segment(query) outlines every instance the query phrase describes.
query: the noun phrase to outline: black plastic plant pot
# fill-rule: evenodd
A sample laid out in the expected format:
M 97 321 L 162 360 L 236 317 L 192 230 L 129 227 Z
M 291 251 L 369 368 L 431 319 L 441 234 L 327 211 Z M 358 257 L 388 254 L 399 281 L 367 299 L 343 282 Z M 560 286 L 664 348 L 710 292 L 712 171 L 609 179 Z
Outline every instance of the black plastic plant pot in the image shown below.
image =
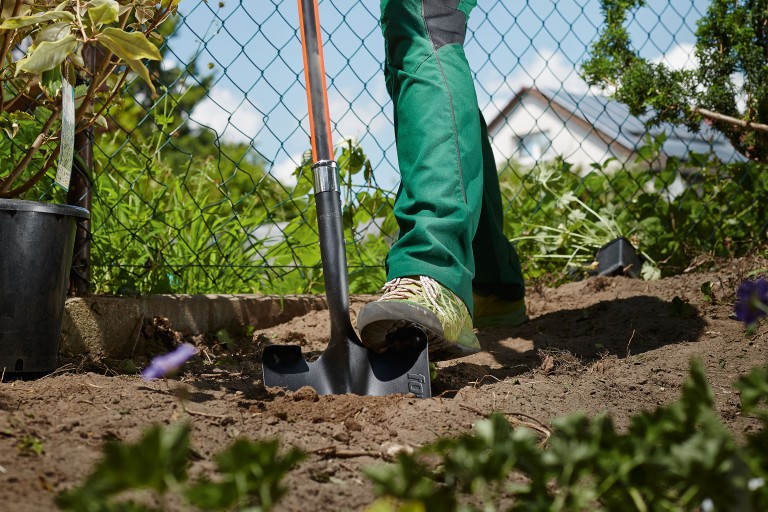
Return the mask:
M 74 206 L 50 204 L 23 200 L 0 199 L 0 372 L 7 376 L 32 377 L 49 373 L 56 368 L 59 339 L 72 258 L 77 219 L 89 219 L 89 210 Z
M 597 275 L 604 276 L 617 276 L 622 275 L 635 278 L 640 277 L 641 273 L 642 261 L 632 244 L 625 237 L 620 237 L 603 246 L 597 251 L 596 260 L 598 264 L 597 269 Z

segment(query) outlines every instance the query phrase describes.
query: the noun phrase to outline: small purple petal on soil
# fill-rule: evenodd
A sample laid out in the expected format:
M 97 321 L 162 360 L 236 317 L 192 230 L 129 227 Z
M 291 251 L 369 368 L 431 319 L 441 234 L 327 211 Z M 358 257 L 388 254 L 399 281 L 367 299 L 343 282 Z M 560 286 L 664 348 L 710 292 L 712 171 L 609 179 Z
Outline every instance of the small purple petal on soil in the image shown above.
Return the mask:
M 141 375 L 143 379 L 149 381 L 166 376 L 173 373 L 177 370 L 194 355 L 198 352 L 193 345 L 186 343 L 181 345 L 173 351 L 163 355 L 158 356 L 152 359 L 148 367 L 144 369 Z
M 750 325 L 756 322 L 760 318 L 766 315 L 766 309 L 768 309 L 768 281 L 762 278 L 760 279 L 747 281 L 743 282 L 737 291 L 737 300 L 734 309 L 736 318 L 741 321 L 746 325 Z

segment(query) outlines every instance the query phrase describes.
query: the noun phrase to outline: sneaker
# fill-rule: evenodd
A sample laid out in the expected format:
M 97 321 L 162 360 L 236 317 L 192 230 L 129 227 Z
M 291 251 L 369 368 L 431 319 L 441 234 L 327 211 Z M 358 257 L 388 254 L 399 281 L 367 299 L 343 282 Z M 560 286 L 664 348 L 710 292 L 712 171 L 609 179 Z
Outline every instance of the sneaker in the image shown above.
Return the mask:
M 506 300 L 492 294 L 488 295 L 480 294 L 474 291 L 473 295 L 474 307 L 474 326 L 478 328 L 497 326 L 504 327 L 513 327 L 518 326 L 528 321 L 528 317 L 526 313 L 525 299 L 513 300 Z
M 362 342 L 367 347 L 378 352 L 382 352 L 391 347 L 405 346 L 412 343 L 421 336 L 422 332 L 426 333 L 429 346 L 429 358 L 434 361 L 458 358 L 480 351 L 480 344 L 472 329 L 472 320 L 464 303 L 452 292 L 430 277 L 417 276 L 398 278 L 385 283 L 383 296 L 377 301 L 364 305 L 357 318 L 357 325 Z

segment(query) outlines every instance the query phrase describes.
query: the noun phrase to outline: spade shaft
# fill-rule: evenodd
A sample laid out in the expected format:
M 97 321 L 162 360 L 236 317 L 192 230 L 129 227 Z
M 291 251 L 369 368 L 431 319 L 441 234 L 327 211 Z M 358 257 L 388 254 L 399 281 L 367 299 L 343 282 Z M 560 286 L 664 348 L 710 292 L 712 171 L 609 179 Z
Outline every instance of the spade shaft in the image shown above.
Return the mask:
M 309 111 L 310 131 L 313 160 L 315 162 L 333 160 L 333 149 L 324 62 L 318 7 L 317 0 L 299 0 L 299 17 L 302 40 L 302 45 L 307 96 Z
M 294 390 L 310 385 L 321 394 L 353 393 L 363 395 L 382 395 L 400 393 L 412 393 L 419 397 L 431 397 L 426 335 L 415 335 L 413 344 L 404 348 L 388 350 L 380 354 L 364 348 L 350 322 L 348 279 L 338 172 L 333 156 L 333 149 L 317 0 L 298 0 L 302 39 L 313 162 L 312 167 L 322 265 L 331 326 L 331 335 L 327 348 L 317 360 L 308 362 L 304 359 L 298 346 L 273 345 L 265 347 L 263 357 L 264 385 L 283 387 Z
M 330 316 L 333 330 L 331 340 L 343 339 L 343 335 L 354 334 L 349 318 L 348 279 L 342 221 L 338 172 L 333 157 L 333 148 L 319 16 L 317 0 L 298 0 L 307 97 L 310 122 L 310 133 L 314 165 L 312 166 L 323 272 Z

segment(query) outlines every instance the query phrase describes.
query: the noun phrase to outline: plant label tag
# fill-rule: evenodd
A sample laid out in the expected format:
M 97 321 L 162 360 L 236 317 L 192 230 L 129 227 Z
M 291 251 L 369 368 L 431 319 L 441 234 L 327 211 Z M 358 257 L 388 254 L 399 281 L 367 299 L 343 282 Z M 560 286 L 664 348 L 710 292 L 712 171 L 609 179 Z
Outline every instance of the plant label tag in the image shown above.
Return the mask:
M 55 183 L 65 190 L 69 190 L 73 160 L 75 129 L 75 112 L 74 89 L 67 79 L 63 79 L 61 91 L 62 97 L 61 126 L 61 132 L 59 150 L 59 156 Z

